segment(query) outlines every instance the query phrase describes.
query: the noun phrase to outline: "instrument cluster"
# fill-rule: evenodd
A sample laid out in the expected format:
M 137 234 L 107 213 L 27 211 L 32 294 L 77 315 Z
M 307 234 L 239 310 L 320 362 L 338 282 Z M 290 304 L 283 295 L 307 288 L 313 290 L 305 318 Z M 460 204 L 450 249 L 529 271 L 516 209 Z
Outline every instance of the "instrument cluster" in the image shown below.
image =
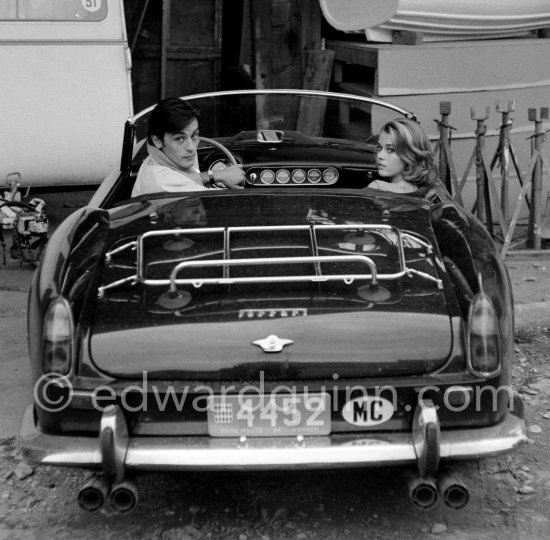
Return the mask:
M 332 166 L 278 167 L 255 166 L 246 169 L 247 182 L 249 185 L 260 186 L 293 185 L 299 186 L 310 185 L 334 185 L 338 180 L 340 175 L 338 169 Z M 212 171 L 220 170 L 225 168 L 231 164 L 227 160 L 221 159 L 213 163 L 209 168 Z
M 337 169 L 333 167 L 315 167 L 279 168 L 272 167 L 266 168 L 252 167 L 247 172 L 248 183 L 256 186 L 289 185 L 295 185 L 299 186 L 308 185 L 331 185 L 336 183 L 339 177 L 339 173 Z

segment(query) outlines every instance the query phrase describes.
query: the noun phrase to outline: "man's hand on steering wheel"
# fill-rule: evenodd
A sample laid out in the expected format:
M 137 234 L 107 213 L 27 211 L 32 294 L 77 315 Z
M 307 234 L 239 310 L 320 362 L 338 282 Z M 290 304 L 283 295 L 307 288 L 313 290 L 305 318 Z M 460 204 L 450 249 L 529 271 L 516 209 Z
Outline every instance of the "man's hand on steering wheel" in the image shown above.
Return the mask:
M 220 188 L 239 189 L 243 189 L 245 184 L 246 178 L 242 165 L 239 165 L 234 155 L 222 144 L 218 141 L 201 136 L 200 140 L 205 143 L 214 146 L 223 152 L 231 163 L 231 165 L 223 169 L 209 172 L 210 183 Z
M 223 169 L 213 171 L 213 184 L 223 184 L 226 188 L 233 189 L 244 189 L 246 178 L 242 165 L 239 164 L 235 165 L 231 165 Z

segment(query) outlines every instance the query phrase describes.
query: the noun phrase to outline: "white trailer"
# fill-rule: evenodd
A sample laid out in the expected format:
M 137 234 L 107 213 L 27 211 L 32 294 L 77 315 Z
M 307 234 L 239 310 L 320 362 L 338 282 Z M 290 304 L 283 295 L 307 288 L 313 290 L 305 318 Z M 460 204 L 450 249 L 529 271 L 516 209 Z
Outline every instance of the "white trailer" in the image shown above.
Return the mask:
M 131 83 L 131 62 L 125 26 L 123 0 L 1 0 L 0 5 L 0 116 L 0 184 L 9 174 L 20 173 L 21 185 L 34 187 L 84 185 L 96 185 L 119 163 L 124 120 L 133 114 Z

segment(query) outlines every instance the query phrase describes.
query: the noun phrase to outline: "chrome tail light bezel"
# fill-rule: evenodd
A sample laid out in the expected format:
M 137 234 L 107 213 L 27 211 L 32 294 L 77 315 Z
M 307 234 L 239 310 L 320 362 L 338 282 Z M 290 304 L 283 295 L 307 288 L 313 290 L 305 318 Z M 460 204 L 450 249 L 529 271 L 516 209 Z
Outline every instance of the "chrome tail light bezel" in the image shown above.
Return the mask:
M 59 296 L 51 301 L 44 315 L 42 334 L 42 366 L 44 373 L 55 373 L 61 375 L 68 375 L 72 373 L 74 364 L 75 354 L 75 341 L 74 322 L 72 310 L 69 302 L 63 297 Z
M 494 305 L 488 295 L 482 291 L 476 294 L 471 303 L 468 314 L 467 337 L 467 351 L 468 369 L 474 375 L 479 377 L 488 378 L 496 376 L 501 372 L 502 366 L 502 349 L 499 322 Z M 481 366 L 478 359 L 488 356 L 488 352 L 492 350 L 493 361 L 486 361 L 486 370 Z M 473 338 L 481 340 L 485 344 L 482 344 L 483 354 L 476 354 L 473 349 L 477 346 Z

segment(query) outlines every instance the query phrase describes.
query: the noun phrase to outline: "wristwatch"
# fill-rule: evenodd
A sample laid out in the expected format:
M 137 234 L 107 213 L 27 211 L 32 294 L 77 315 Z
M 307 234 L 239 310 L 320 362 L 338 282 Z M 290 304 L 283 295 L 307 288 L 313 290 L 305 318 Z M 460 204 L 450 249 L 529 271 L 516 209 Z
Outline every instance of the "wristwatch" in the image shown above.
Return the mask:
M 215 186 L 214 172 L 210 170 L 209 169 L 208 174 L 209 182 L 211 186 Z

